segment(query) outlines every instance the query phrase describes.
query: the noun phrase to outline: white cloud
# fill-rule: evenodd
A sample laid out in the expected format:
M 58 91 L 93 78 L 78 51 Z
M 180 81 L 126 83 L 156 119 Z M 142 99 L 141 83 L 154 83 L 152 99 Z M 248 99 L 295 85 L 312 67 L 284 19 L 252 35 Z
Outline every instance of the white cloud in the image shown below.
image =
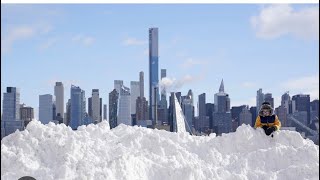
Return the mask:
M 282 5 L 273 5 L 267 6 L 263 8 L 258 16 L 251 17 L 251 24 L 256 32 L 257 37 L 266 39 L 270 39 L 277 38 L 283 35 L 292 35 L 297 38 L 306 39 L 319 40 L 319 6 L 306 7 L 299 10 L 293 9 L 290 5 L 280 4 Z
M 143 45 L 147 44 L 147 41 L 145 40 L 139 40 L 135 38 L 126 38 L 123 42 L 123 44 L 127 46 L 136 45 Z
M 75 35 L 72 39 L 73 42 L 80 43 L 86 46 L 90 46 L 91 45 L 95 42 L 95 38 L 94 38 L 90 36 L 79 34 L 77 35 Z
M 285 92 L 287 90 L 290 92 L 297 93 L 310 94 L 310 98 L 313 99 L 319 98 L 319 74 L 317 74 L 315 75 L 309 76 L 292 79 L 291 79 L 286 82 L 282 83 L 281 87 L 284 88 Z
M 12 47 L 16 41 L 18 41 L 30 38 L 35 35 L 36 30 L 34 27 L 28 26 L 22 26 L 18 27 L 15 27 L 9 30 L 8 33 L 3 36 L 5 38 L 1 39 L 1 53 L 6 53 L 11 51 Z
M 196 76 L 186 75 L 179 79 L 166 77 L 161 79 L 160 83 L 159 84 L 161 89 L 166 88 L 167 92 L 174 91 L 176 91 L 180 89 L 186 84 L 187 84 L 198 81 L 203 79 L 203 76 Z
M 203 65 L 207 64 L 207 61 L 196 60 L 192 58 L 188 58 L 182 65 L 183 68 L 190 68 L 195 66 L 196 65 Z

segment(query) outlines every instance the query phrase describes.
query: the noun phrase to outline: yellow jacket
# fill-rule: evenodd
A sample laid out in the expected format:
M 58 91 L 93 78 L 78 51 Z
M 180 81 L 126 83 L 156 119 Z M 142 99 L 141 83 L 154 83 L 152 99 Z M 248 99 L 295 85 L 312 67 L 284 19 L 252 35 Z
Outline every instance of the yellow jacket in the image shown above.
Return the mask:
M 261 127 L 260 128 L 263 126 L 267 126 L 270 127 L 274 126 L 279 130 L 281 126 L 281 123 L 277 115 L 265 116 L 258 115 L 256 119 L 255 126 L 255 128 Z

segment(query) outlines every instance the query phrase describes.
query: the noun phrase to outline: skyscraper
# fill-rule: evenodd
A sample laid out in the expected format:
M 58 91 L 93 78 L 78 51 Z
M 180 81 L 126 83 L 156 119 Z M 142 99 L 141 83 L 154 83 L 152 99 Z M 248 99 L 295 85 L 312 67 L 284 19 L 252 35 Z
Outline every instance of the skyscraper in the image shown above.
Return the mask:
M 198 96 L 199 101 L 198 99 L 199 103 L 198 114 L 199 117 L 206 116 L 206 95 L 207 94 L 203 93 Z
M 50 94 L 47 94 L 43 95 L 39 95 L 39 120 L 40 120 L 42 124 L 48 124 L 49 122 L 53 120 L 53 96 Z
M 275 109 L 275 113 L 276 113 L 281 123 L 282 128 L 283 127 L 286 127 L 290 125 L 289 123 L 288 125 L 287 118 L 287 108 L 285 108 L 285 107 L 281 105 L 280 107 L 279 105 L 279 107 Z
M 168 121 L 168 104 L 166 95 L 167 91 L 166 93 L 166 87 L 160 87 L 161 89 L 161 99 L 159 103 L 158 116 L 158 120 L 162 122 L 160 123 L 166 123 L 167 125 Z M 161 69 L 161 80 L 166 77 L 166 69 Z
M 68 102 L 66 104 L 66 116 L 65 117 L 66 121 L 66 125 L 69 126 L 70 126 L 71 116 L 71 99 L 68 99 Z
M 257 115 L 256 113 L 257 113 L 256 107 L 255 106 L 251 106 L 253 107 L 250 107 L 250 111 L 252 115 L 252 126 L 256 125 L 255 124 L 256 119 Z
M 131 116 L 131 112 L 130 107 L 131 109 L 131 104 L 130 89 L 124 86 L 122 86 L 120 90 L 119 103 L 119 108 L 117 121 L 117 125 L 121 124 L 121 123 L 126 125 L 130 125 L 131 127 L 132 123 Z
M 149 107 L 150 119 L 154 121 L 156 120 L 156 114 L 154 109 L 158 109 L 157 108 L 155 104 L 155 99 L 158 103 L 159 101 L 159 89 L 158 85 L 159 81 L 158 76 L 159 75 L 158 68 L 158 62 L 159 58 L 158 53 L 158 28 L 150 28 L 149 31 L 149 99 L 150 105 Z
M 70 123 L 70 127 L 75 130 L 80 126 L 84 124 L 84 121 L 83 121 L 86 114 L 86 104 L 85 95 L 85 91 L 81 89 L 81 88 L 77 86 L 71 85 L 71 96 L 70 94 L 71 100 L 71 114 Z
M 31 107 L 26 107 L 23 105 L 21 105 L 20 108 L 20 119 L 24 121 L 25 126 L 27 126 L 28 123 L 33 119 L 34 119 L 34 109 Z
M 261 88 L 257 91 L 256 102 L 256 106 L 257 110 L 256 114 L 259 114 L 260 109 L 262 104 L 264 101 L 264 94 L 262 93 L 262 89 Z
M 145 97 L 138 97 L 136 101 L 136 120 L 148 120 L 148 102 L 147 102 Z
M 144 73 L 142 70 L 139 74 L 139 78 L 140 90 L 140 97 L 144 97 Z
M 217 128 L 217 134 L 228 133 L 232 130 L 232 122 L 230 108 L 230 99 L 228 94 L 224 92 L 224 84 L 222 79 L 221 84 L 219 90 L 219 92 L 215 94 L 214 99 L 214 104 L 215 106 L 213 116 L 214 122 L 214 126 L 218 127 Z
M 136 112 L 136 101 L 137 99 L 140 95 L 140 82 L 138 81 L 131 81 L 130 84 L 131 94 L 130 92 L 131 102 L 131 114 L 135 114 Z
M 107 120 L 107 104 L 104 104 L 103 107 L 103 120 Z
M 7 92 L 3 94 L 3 110 L 2 119 L 6 121 L 13 121 L 19 119 L 20 119 L 20 92 L 18 88 L 14 87 L 7 87 Z
M 64 88 L 62 82 L 56 82 L 54 89 L 54 93 L 56 101 L 55 103 L 56 105 L 56 116 L 58 116 L 63 119 L 63 123 L 66 124 L 66 122 L 63 118 L 64 114 Z
M 116 89 L 116 90 L 120 95 L 120 90 L 123 85 L 123 80 L 114 80 L 114 89 Z
M 96 122 L 94 123 L 100 122 L 100 102 L 99 93 L 99 89 L 92 89 L 92 116 L 93 122 Z
M 289 92 L 285 92 L 281 97 L 281 106 L 285 108 L 286 108 L 286 109 L 287 112 L 285 113 L 289 114 L 289 110 L 290 108 L 289 107 L 291 99 L 290 97 Z
M 109 93 L 109 124 L 111 129 L 116 127 L 117 125 L 118 110 L 119 94 L 115 88 L 114 90 Z
M 192 130 L 193 120 L 193 110 L 192 99 L 190 98 L 185 98 L 183 101 L 182 105 L 182 109 L 185 117 L 186 123 L 185 121 L 186 125 L 186 129 L 189 133 L 193 133 L 190 131 Z
M 272 108 L 276 108 L 274 106 L 274 98 L 272 97 L 272 93 L 266 93 L 264 96 L 264 100 L 265 102 L 269 102 Z
M 310 123 L 310 95 L 300 94 L 296 95 L 295 94 L 292 98 L 292 112 L 294 113 L 299 112 L 303 112 L 303 111 L 307 113 L 307 118 L 306 125 L 308 126 Z
M 245 106 L 240 113 L 239 118 L 239 125 L 246 124 L 251 126 L 252 124 L 252 115 L 250 111 L 249 110 L 248 106 Z

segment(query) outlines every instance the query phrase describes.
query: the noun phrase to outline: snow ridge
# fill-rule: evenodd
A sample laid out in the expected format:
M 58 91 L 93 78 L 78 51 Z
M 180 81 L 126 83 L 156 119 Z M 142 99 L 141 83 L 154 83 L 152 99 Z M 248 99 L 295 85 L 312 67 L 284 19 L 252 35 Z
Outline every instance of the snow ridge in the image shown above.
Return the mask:
M 1 179 L 17 179 L 23 176 L 31 176 L 37 179 L 131 179 L 175 180 L 180 179 L 299 179 L 319 179 L 319 147 L 309 140 L 303 139 L 299 133 L 285 130 L 276 133 L 274 138 L 266 136 L 260 128 L 256 130 L 247 125 L 239 126 L 236 132 L 227 134 L 217 137 L 213 134 L 209 136 L 192 136 L 187 133 L 173 133 L 162 130 L 156 130 L 134 126 L 120 125 L 111 130 L 106 120 L 96 125 L 81 126 L 76 132 L 62 124 L 56 125 L 52 123 L 44 125 L 37 121 L 31 121 L 25 130 L 21 132 L 17 131 L 1 140 Z

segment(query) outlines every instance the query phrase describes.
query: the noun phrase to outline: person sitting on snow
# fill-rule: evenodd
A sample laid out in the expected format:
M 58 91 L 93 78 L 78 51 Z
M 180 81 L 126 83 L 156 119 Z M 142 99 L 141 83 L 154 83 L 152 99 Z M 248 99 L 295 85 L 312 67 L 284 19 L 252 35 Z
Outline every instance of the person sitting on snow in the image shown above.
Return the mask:
M 255 126 L 255 128 L 263 128 L 266 134 L 267 135 L 269 136 L 270 135 L 275 131 L 280 129 L 281 125 L 281 123 L 277 115 L 273 114 L 273 109 L 270 104 L 269 102 L 264 102 L 263 104 L 262 102 L 261 110 L 260 108 L 259 114 L 256 119 Z

